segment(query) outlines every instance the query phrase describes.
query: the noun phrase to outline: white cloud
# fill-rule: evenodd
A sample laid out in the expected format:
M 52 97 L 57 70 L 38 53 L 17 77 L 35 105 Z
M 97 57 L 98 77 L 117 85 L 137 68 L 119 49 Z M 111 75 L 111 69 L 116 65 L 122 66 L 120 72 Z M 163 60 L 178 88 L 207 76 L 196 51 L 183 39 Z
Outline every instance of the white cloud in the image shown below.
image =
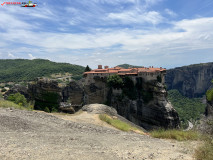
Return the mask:
M 8 53 L 8 58 L 16 58 L 12 53 Z
M 167 8 L 166 10 L 165 8 L 165 12 L 169 15 L 173 17 L 177 16 L 177 14 L 173 11 Z
M 109 18 L 116 21 L 118 24 L 117 20 L 120 20 L 122 23 L 127 24 L 137 23 L 138 24 L 150 23 L 154 25 L 158 24 L 162 22 L 164 18 L 161 15 L 161 14 L 155 11 L 143 12 L 142 13 L 139 11 L 126 11 L 128 12 L 115 13 L 111 13 L 108 15 L 108 19 Z
M 36 56 L 35 58 L 32 54 L 28 54 L 29 58 L 32 59 L 36 59 Z

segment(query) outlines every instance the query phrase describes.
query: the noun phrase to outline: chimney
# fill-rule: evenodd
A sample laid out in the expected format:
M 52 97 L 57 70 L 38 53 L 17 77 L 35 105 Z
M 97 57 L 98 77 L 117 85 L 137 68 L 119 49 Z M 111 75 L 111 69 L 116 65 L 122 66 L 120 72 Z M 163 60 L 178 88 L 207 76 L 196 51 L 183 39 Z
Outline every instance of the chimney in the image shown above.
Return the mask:
M 162 70 L 162 67 L 160 67 L 160 70 Z
M 106 69 L 110 68 L 108 66 L 104 66 L 105 70 Z
M 102 69 L 102 65 L 98 65 L 98 69 Z

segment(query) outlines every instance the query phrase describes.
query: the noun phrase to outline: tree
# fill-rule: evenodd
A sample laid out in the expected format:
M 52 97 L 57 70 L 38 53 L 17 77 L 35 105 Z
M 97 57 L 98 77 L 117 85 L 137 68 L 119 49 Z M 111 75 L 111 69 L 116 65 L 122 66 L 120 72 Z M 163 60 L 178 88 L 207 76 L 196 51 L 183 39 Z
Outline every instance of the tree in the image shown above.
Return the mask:
M 85 72 L 91 71 L 91 68 L 87 65 L 85 69 Z
M 123 84 L 123 81 L 121 77 L 117 75 L 112 75 L 108 77 L 107 80 L 107 85 L 111 88 L 116 88 L 117 89 L 122 88 Z

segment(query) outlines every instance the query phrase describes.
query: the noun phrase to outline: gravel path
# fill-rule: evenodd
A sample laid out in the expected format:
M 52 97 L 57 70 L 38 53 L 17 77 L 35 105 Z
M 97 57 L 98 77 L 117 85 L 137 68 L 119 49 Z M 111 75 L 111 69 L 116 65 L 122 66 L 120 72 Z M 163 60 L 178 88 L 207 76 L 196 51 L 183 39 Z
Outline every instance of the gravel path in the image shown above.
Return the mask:
M 124 159 L 133 160 L 131 159 L 140 160 L 148 160 L 152 159 L 159 160 L 177 160 L 181 159 L 186 160 L 191 160 L 193 150 L 191 146 L 196 142 L 188 142 L 182 143 L 174 141 L 156 139 L 145 135 L 141 135 L 134 133 L 128 133 L 109 128 L 87 123 L 89 124 L 69 121 L 52 115 L 40 112 L 18 110 L 16 109 L 10 109 L 0 108 L 0 160 L 76 160 L 117 160 Z

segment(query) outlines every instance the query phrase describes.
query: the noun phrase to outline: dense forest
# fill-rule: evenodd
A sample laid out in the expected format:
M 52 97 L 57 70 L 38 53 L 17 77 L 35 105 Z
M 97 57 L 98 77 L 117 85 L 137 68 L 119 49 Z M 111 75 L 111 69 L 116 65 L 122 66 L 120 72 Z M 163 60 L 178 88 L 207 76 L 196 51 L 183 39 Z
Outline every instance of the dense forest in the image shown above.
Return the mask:
M 190 122 L 194 122 L 199 119 L 200 119 L 201 113 L 202 115 L 205 111 L 205 104 L 202 104 L 201 99 L 202 98 L 188 98 L 180 94 L 181 93 L 177 90 L 169 90 L 168 93 L 168 98 L 171 103 L 178 113 L 183 125 L 184 125 L 188 124 L 187 120 L 192 121 Z
M 3 60 L 5 59 L 0 59 L 0 82 L 9 82 L 28 81 L 33 80 L 37 77 L 48 76 L 55 73 L 66 73 L 66 72 L 70 73 L 74 76 L 81 76 L 84 71 L 85 67 L 82 66 L 65 63 L 60 63 L 52 62 L 48 60 L 40 59 L 28 60 L 24 59 L 20 59 L 8 60 L 10 59 Z

